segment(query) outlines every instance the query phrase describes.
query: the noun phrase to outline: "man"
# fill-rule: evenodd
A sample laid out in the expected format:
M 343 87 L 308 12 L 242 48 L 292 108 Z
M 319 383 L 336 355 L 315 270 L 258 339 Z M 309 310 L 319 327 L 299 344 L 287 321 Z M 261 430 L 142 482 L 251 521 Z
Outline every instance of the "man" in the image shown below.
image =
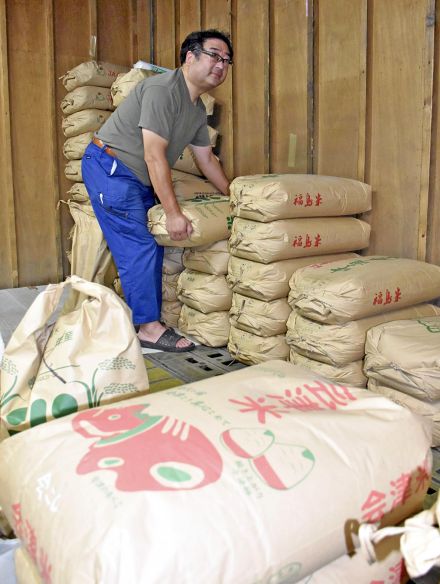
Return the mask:
M 219 31 L 212 29 L 191 33 L 183 42 L 180 53 L 181 68 L 148 78 L 138 84 L 96 134 L 86 151 L 82 161 L 82 174 L 92 205 L 117 267 L 126 300 L 132 311 L 133 323 L 139 326 L 138 336 L 142 346 L 166 351 L 179 352 L 193 350 L 194 344 L 160 322 L 162 295 L 162 272 L 163 252 L 147 229 L 147 211 L 155 203 L 154 194 L 158 197 L 166 214 L 166 227 L 171 239 L 178 241 L 190 237 L 192 230 L 191 223 L 181 211 L 172 187 L 171 168 L 187 145 L 191 146 L 200 170 L 224 195 L 229 193 L 229 182 L 212 151 L 207 128 L 206 111 L 199 95 L 218 87 L 225 79 L 234 53 L 228 37 Z

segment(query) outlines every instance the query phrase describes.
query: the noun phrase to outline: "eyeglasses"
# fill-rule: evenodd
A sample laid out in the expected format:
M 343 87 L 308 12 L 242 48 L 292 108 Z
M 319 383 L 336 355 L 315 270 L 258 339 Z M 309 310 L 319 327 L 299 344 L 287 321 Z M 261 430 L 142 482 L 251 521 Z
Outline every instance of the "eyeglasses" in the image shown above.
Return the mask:
M 232 65 L 232 61 L 230 57 L 226 57 L 224 58 L 220 55 L 216 53 L 208 51 L 204 49 L 199 49 L 199 52 L 203 53 L 207 55 L 218 63 L 223 63 L 228 66 L 228 65 Z

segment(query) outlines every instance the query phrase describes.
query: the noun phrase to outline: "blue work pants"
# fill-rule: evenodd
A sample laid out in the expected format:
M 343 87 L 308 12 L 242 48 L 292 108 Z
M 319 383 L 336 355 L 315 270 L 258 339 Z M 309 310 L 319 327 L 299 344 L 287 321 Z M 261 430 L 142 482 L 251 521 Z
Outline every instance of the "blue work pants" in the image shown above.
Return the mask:
M 162 279 L 163 247 L 159 246 L 147 228 L 147 211 L 156 203 L 152 187 L 145 186 L 129 168 L 118 159 L 105 152 L 105 147 L 101 148 L 92 142 L 87 148 L 82 160 L 82 176 L 89 195 L 92 206 L 116 265 L 126 301 L 132 312 L 133 324 L 141 324 L 160 320 L 162 297 Z

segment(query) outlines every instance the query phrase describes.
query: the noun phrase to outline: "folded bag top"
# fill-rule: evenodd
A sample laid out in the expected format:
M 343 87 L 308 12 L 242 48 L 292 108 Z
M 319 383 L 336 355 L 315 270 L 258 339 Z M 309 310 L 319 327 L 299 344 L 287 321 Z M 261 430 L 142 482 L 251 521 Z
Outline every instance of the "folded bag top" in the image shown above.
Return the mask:
M 99 284 L 89 282 L 73 275 L 62 283 L 49 285 L 33 302 L 15 331 L 5 349 L 0 368 L 0 416 L 1 436 L 5 437 L 5 430 L 11 434 L 76 411 L 97 406 L 147 392 L 149 387 L 148 378 L 139 342 L 131 321 L 129 308 L 112 290 Z M 63 291 L 70 286 L 72 292 L 85 294 L 85 299 L 77 309 L 65 310 L 57 317 L 54 313 L 62 300 Z

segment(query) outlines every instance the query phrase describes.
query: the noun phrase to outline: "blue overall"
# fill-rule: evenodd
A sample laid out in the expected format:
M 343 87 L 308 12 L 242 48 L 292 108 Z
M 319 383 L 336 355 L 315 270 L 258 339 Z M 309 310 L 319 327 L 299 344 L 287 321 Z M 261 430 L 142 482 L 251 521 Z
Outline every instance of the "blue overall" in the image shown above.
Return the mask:
M 91 143 L 87 148 L 82 159 L 82 176 L 89 195 L 92 206 L 116 265 L 126 301 L 132 312 L 132 317 L 134 325 L 160 320 L 162 297 L 162 277 L 163 247 L 159 246 L 147 228 L 147 212 L 155 203 L 153 188 L 143 184 L 130 169 L 119 160 L 107 154 L 103 148 Z

